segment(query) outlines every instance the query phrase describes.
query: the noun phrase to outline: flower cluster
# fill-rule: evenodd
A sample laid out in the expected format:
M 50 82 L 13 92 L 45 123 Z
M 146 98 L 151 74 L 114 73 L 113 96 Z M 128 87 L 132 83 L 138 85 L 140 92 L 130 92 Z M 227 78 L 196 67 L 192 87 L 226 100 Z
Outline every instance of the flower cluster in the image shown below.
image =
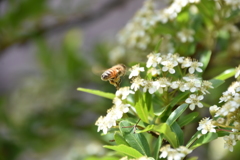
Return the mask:
M 170 19 L 171 20 L 175 19 L 182 10 L 183 8 L 189 4 L 199 3 L 201 1 L 199 0 L 174 0 L 172 4 L 167 8 L 163 9 L 164 10 L 159 11 L 159 18 L 158 16 L 159 21 L 163 23 L 167 23 Z
M 193 151 L 189 149 L 184 146 L 180 146 L 180 147 L 175 149 L 170 147 L 170 145 L 167 145 L 163 147 L 159 150 L 163 153 L 161 153 L 159 158 L 167 158 L 169 160 L 179 160 L 183 159 L 186 155 L 191 153 Z
M 147 48 L 147 47 L 152 41 L 152 37 L 150 31 L 152 27 L 156 25 L 157 21 L 157 14 L 154 9 L 154 5 L 152 0 L 146 0 L 142 8 L 138 11 L 131 21 L 128 23 L 127 24 L 123 30 L 122 29 L 118 35 L 118 40 L 120 44 L 128 47 L 131 48 L 135 47 L 143 50 Z
M 228 131 L 232 133 L 228 135 L 224 137 L 225 143 L 224 147 L 230 149 L 228 150 L 233 151 L 233 147 L 240 138 L 240 137 L 235 134 L 235 133 L 240 131 L 240 122 L 239 118 L 240 110 L 240 81 L 236 81 L 232 83 L 232 84 L 226 91 L 222 93 L 222 97 L 220 97 L 220 102 L 218 103 L 223 103 L 221 107 L 219 107 L 216 105 L 211 106 L 210 109 L 209 109 L 215 120 L 214 125 L 215 123 L 214 127 L 217 126 L 227 128 L 231 128 L 233 129 Z M 240 68 L 239 66 L 236 70 L 235 78 L 239 77 L 239 72 Z M 202 132 L 207 132 L 207 127 L 204 131 L 203 129 Z M 202 127 L 198 126 L 200 127 L 198 128 L 204 128 Z
M 124 88 L 120 88 L 116 93 L 116 97 L 113 99 L 113 103 L 114 103 L 113 107 L 107 111 L 107 115 L 105 117 L 101 116 L 98 119 L 95 124 L 96 125 L 98 126 L 98 133 L 101 129 L 105 135 L 106 134 L 110 128 L 117 125 L 116 121 L 121 118 L 122 118 L 123 114 L 128 112 L 129 111 L 129 107 L 131 107 L 131 105 L 126 103 L 126 101 L 125 101 L 129 94 L 134 94 L 134 92 L 127 87 L 122 87 Z
M 215 126 L 216 127 L 213 123 L 212 119 L 207 118 L 203 118 L 199 123 L 199 127 L 196 129 L 200 131 L 201 129 L 201 133 L 204 134 L 208 133 L 209 132 L 216 132 Z
M 203 100 L 205 94 L 209 93 L 207 89 L 213 88 L 211 82 L 207 81 L 203 81 L 193 73 L 204 71 L 200 68 L 204 65 L 200 62 L 199 62 L 188 57 L 181 57 L 177 54 L 170 54 L 152 53 L 147 56 L 148 58 L 146 65 L 147 68 L 149 68 L 147 73 L 152 79 L 145 79 L 141 78 L 140 73 L 144 71 L 144 68 L 139 66 L 139 63 L 131 68 L 130 71 L 131 72 L 129 78 L 133 80 L 130 88 L 135 91 L 136 91 L 142 88 L 144 92 L 150 92 L 148 93 L 153 94 L 158 91 L 161 95 L 165 92 L 174 92 L 175 90 L 179 90 L 182 92 L 190 91 L 191 95 L 186 99 L 186 103 L 190 104 L 190 109 L 193 110 L 195 109 L 195 105 L 202 109 L 203 105 L 200 101 Z M 177 76 L 173 75 L 178 71 L 175 71 L 180 69 L 181 74 Z M 184 77 L 182 74 L 186 71 L 188 72 Z M 178 79 L 181 75 L 182 79 Z M 186 70 L 182 72 L 181 70 Z M 167 77 L 167 72 L 169 74 Z
M 110 53 L 110 59 L 115 62 L 125 56 L 126 56 L 126 49 L 133 49 L 145 51 L 151 46 L 157 44 L 159 40 L 160 36 L 159 34 L 155 34 L 154 30 L 158 27 L 159 24 L 164 24 L 172 20 L 176 19 L 177 15 L 188 5 L 192 5 L 196 4 L 200 2 L 200 0 L 174 0 L 170 6 L 164 9 L 158 9 L 157 1 L 151 0 L 146 0 L 143 5 L 136 13 L 134 16 L 118 34 L 117 38 L 119 45 L 113 49 Z M 193 37 L 196 32 L 191 29 L 186 29 L 182 28 L 177 34 L 178 39 L 179 38 L 182 43 L 189 42 L 193 42 L 194 38 Z M 170 41 L 164 45 L 166 51 L 173 51 L 173 47 Z M 168 35 L 164 35 L 164 40 L 169 39 Z

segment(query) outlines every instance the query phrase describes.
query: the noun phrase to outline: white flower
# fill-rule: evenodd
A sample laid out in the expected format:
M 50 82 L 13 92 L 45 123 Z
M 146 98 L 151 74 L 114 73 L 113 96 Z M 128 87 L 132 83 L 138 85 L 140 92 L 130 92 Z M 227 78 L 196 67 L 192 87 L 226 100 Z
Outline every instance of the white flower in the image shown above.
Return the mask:
M 189 42 L 193 42 L 194 40 L 193 35 L 195 34 L 194 30 L 190 29 L 181 29 L 183 30 L 177 33 L 177 37 L 179 38 L 182 43 Z
M 184 101 L 189 104 L 190 104 L 189 108 L 192 110 L 194 110 L 196 105 L 200 108 L 204 107 L 203 106 L 203 104 L 198 101 L 200 101 L 204 98 L 203 95 L 198 96 L 194 94 L 192 94 Z
M 177 89 L 178 88 L 182 85 L 183 85 L 183 82 L 179 80 L 175 81 L 174 80 L 171 84 L 171 88 L 173 89 Z
M 238 78 L 240 75 L 240 64 L 236 69 L 235 78 Z
M 181 147 L 177 148 L 177 150 L 185 155 L 189 154 L 193 151 L 184 146 L 179 146 Z
M 116 96 L 121 98 L 122 100 L 126 99 L 129 94 L 133 94 L 136 93 L 128 88 L 130 87 L 122 87 L 124 88 L 120 88 L 120 89 L 116 91 Z
M 185 68 L 190 67 L 192 63 L 192 59 L 189 57 L 188 57 L 184 59 L 182 63 L 181 68 Z
M 157 79 L 154 84 L 156 84 L 154 86 L 158 91 L 159 89 L 160 94 L 162 94 L 165 88 L 165 91 L 167 91 L 167 89 L 171 84 L 171 82 L 169 81 L 170 80 L 165 77 L 163 77 L 158 79 Z
M 236 144 L 236 139 L 234 134 L 230 134 L 229 136 L 224 136 L 224 138 L 223 138 L 225 141 L 224 148 L 230 149 L 228 150 L 232 152 L 233 152 L 233 146 L 237 145 Z
M 181 146 L 178 148 L 174 149 L 169 146 L 171 145 L 167 145 L 163 147 L 159 150 L 162 152 L 159 157 L 160 158 L 167 158 L 167 160 L 181 160 L 188 154 L 192 152 L 192 150 L 190 150 L 183 146 Z
M 222 97 L 220 97 L 220 99 L 219 103 L 224 102 L 226 102 L 232 98 L 232 96 L 231 92 L 227 91 L 226 91 L 222 93 Z
M 212 115 L 213 115 L 221 108 L 216 105 L 214 105 L 210 107 L 209 110 Z
M 192 74 L 196 71 L 195 70 L 199 72 L 202 72 L 203 71 L 200 67 L 204 66 L 203 65 L 203 63 L 195 61 L 194 60 L 191 64 L 189 69 L 188 70 L 190 74 Z
M 139 77 L 138 77 L 134 79 L 132 84 L 130 88 L 134 90 L 135 91 L 136 91 L 141 87 L 139 86 L 144 86 L 144 79 L 142 79 Z
M 215 88 L 211 85 L 213 84 L 209 81 L 204 80 L 202 83 L 201 88 L 200 86 L 200 91 L 204 94 L 209 93 L 208 89 L 211 88 Z
M 198 126 L 197 130 L 201 131 L 202 134 L 205 134 L 209 132 L 216 132 L 215 126 L 216 127 L 214 124 L 213 126 L 212 119 L 207 118 L 203 118 L 199 123 L 199 128 Z
M 148 70 L 148 73 L 155 77 L 155 76 L 160 75 L 161 71 L 160 69 L 152 68 Z
M 226 103 L 217 111 L 215 116 L 221 116 L 219 115 L 223 116 L 227 116 L 230 112 L 235 112 L 237 108 L 238 109 L 239 108 L 239 104 L 233 101 L 229 101 Z
M 184 90 L 190 90 L 191 92 L 195 92 L 199 90 L 201 86 L 201 81 L 194 75 L 188 75 L 182 78 L 186 81 L 184 85 L 183 83 L 184 87 Z
M 145 80 L 144 82 L 144 86 L 143 91 L 146 92 L 148 90 L 149 93 L 152 94 L 157 91 L 159 87 L 157 82 L 155 81 Z
M 108 129 L 108 124 L 105 122 L 104 117 L 100 116 L 96 122 L 96 123 L 94 124 L 98 126 L 98 130 L 96 131 L 100 132 L 98 131 L 103 130 L 103 133 L 106 134 L 109 128 Z
M 162 71 L 167 72 L 165 71 L 169 71 L 169 73 L 174 74 L 175 72 L 175 70 L 173 68 L 179 64 L 175 61 L 170 61 L 169 60 L 161 62 L 162 66 L 163 64 Z
M 147 68 L 148 68 L 152 67 L 150 66 L 155 67 L 161 62 L 162 58 L 160 57 L 160 53 L 156 53 L 154 54 L 152 53 L 147 56 L 148 58 L 147 65 L 146 63 Z
M 144 67 L 140 67 L 138 63 L 137 65 L 133 66 L 132 67 L 130 70 L 131 74 L 130 72 L 129 79 L 131 78 L 139 75 L 139 73 L 144 71 Z

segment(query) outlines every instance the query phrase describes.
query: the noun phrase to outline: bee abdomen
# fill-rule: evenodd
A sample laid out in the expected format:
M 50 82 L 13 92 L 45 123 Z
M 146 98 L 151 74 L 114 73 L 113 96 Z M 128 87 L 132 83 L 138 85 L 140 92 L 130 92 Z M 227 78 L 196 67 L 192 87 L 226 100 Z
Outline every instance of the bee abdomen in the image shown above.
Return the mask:
M 104 80 L 108 80 L 110 78 L 113 73 L 113 71 L 112 70 L 108 70 L 106 71 L 101 75 L 101 79 Z

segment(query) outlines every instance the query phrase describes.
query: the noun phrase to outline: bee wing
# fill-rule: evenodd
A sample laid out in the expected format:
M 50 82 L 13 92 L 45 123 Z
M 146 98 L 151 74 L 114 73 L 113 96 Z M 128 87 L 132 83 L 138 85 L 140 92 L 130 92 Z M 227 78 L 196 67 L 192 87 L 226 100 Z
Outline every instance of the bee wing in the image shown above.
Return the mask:
M 103 69 L 102 67 L 96 65 L 91 68 L 92 69 L 92 73 L 94 73 L 96 75 L 101 76 L 101 74 L 107 69 Z

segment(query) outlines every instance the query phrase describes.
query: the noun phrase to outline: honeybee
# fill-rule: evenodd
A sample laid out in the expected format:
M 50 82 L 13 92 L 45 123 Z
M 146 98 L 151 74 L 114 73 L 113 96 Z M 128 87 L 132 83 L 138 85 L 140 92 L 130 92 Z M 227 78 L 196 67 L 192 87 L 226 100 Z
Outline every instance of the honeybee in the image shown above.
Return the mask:
M 102 76 L 101 74 L 101 79 L 104 81 L 109 81 L 110 84 L 114 85 L 117 89 L 118 90 L 120 86 L 121 81 L 121 77 L 125 75 L 126 71 L 126 66 L 122 64 L 118 64 L 116 65 L 111 68 L 110 68 L 103 72 Z

